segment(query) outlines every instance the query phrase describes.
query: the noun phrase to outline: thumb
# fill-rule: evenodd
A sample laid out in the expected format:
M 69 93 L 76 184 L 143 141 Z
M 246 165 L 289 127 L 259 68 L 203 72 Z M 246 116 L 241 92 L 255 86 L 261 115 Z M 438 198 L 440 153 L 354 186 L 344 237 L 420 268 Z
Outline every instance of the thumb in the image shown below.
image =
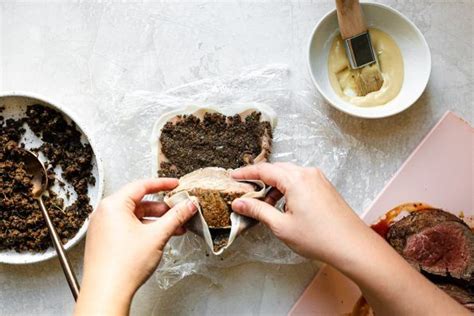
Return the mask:
M 156 231 L 164 242 L 165 244 L 178 228 L 182 226 L 197 212 L 197 208 L 191 200 L 187 200 L 177 204 L 169 210 L 154 223 L 151 225 L 153 230 Z
M 272 230 L 277 226 L 279 222 L 283 220 L 284 215 L 275 208 L 269 204 L 254 198 L 240 198 L 233 201 L 232 208 L 236 213 L 253 218 L 265 224 Z

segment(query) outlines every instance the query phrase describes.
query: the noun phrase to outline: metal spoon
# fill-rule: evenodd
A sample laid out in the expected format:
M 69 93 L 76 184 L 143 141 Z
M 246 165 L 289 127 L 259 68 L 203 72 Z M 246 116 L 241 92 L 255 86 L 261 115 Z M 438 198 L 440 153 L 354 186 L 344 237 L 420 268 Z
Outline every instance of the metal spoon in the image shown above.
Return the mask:
M 60 237 L 55 229 L 43 202 L 42 196 L 48 186 L 47 172 L 43 164 L 34 153 L 24 149 L 25 154 L 21 156 L 25 164 L 25 169 L 27 173 L 33 176 L 32 181 L 32 196 L 38 201 L 42 212 L 49 230 L 50 235 L 64 273 L 72 293 L 75 300 L 77 300 L 79 293 L 79 285 L 73 270 L 72 269 L 62 244 Z

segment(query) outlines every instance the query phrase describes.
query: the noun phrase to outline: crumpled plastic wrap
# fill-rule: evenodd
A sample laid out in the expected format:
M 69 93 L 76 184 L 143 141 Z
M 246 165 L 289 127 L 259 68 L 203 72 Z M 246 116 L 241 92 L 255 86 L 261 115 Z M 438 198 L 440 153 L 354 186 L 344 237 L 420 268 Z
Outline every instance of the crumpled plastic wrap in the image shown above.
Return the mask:
M 154 122 L 164 113 L 188 106 L 209 107 L 224 109 L 239 104 L 263 104 L 270 107 L 277 113 L 278 123 L 274 131 L 271 161 L 286 161 L 305 166 L 312 166 L 321 168 L 330 180 L 337 181 L 338 168 L 343 164 L 352 146 L 352 141 L 342 134 L 334 123 L 319 111 L 310 92 L 302 91 L 296 93 L 290 89 L 289 70 L 286 65 L 274 64 L 263 67 L 254 67 L 245 69 L 239 74 L 206 79 L 194 82 L 160 93 L 140 91 L 128 94 L 118 101 L 114 110 L 115 125 L 113 129 L 123 135 L 119 141 L 125 144 L 135 144 L 123 150 L 123 154 L 127 154 L 134 158 L 128 160 L 132 163 L 123 171 L 125 180 L 131 178 L 130 174 L 150 176 L 152 154 L 148 146 Z M 295 264 L 306 260 L 296 254 L 276 238 L 272 234 L 264 225 L 259 224 L 241 234 L 228 249 L 220 256 L 211 255 L 205 243 L 199 236 L 189 232 L 180 237 L 173 237 L 165 249 L 162 261 L 155 274 L 155 278 L 161 288 L 168 288 L 187 276 L 197 274 L 205 276 L 218 283 L 219 269 L 238 265 L 249 262 L 264 262 L 276 264 Z M 127 130 L 130 126 L 134 126 L 133 130 Z

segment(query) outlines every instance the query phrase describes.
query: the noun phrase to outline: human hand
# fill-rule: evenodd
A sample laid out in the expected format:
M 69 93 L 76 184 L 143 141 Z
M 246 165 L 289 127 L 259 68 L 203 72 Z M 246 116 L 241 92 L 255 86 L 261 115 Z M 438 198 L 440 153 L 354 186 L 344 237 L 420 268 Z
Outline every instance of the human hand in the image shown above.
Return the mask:
M 329 263 L 334 263 L 338 258 L 337 254 L 346 250 L 349 251 L 348 247 L 353 247 L 353 243 L 359 231 L 367 229 L 365 225 L 347 204 L 319 169 L 311 168 L 305 168 L 287 163 L 262 163 L 235 170 L 231 175 L 236 179 L 259 179 L 274 187 L 264 202 L 254 199 L 246 198 L 236 199 L 231 206 L 235 212 L 257 219 L 270 228 L 274 234 L 296 252 L 308 258 L 319 259 Z M 285 213 L 281 213 L 272 206 L 270 206 L 284 195 L 286 199 Z
M 250 166 L 234 171 L 232 176 L 237 179 L 259 179 L 274 187 L 264 201 L 246 198 L 235 199 L 231 207 L 238 213 L 257 219 L 269 227 L 277 237 L 298 253 L 308 258 L 319 259 L 332 265 L 358 284 L 369 303 L 375 310 L 375 314 L 390 315 L 418 315 L 422 314 L 459 315 L 469 314 L 466 310 L 417 272 L 380 237 L 359 219 L 319 169 L 300 167 L 286 163 L 264 163 Z M 280 213 L 272 205 L 284 195 L 286 199 L 285 213 Z M 420 298 L 413 302 L 413 297 Z
M 82 315 L 107 314 L 119 315 L 128 313 L 131 300 L 135 292 L 148 278 L 156 268 L 160 261 L 164 247 L 171 236 L 183 234 L 186 230 L 181 226 L 196 213 L 196 208 L 193 203 L 181 203 L 170 209 L 162 202 L 141 201 L 143 197 L 148 194 L 172 189 L 178 185 L 178 180 L 163 178 L 137 181 L 125 186 L 117 192 L 102 200 L 97 210 L 92 214 L 87 235 L 84 263 L 84 273 L 81 291 L 75 312 Z M 159 217 L 154 221 L 142 219 L 145 217 Z

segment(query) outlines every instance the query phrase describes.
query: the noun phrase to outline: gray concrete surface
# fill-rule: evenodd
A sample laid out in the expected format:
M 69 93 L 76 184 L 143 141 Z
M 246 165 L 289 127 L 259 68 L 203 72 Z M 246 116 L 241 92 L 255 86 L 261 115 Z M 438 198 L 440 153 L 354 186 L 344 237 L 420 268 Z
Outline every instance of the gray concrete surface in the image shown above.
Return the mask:
M 63 2 L 43 1 L 20 2 L 0 1 L 0 91 L 20 90 L 36 92 L 60 101 L 91 126 L 102 126 L 115 118 L 107 111 L 126 93 L 137 90 L 160 91 L 203 78 L 235 73 L 247 65 L 264 65 L 272 62 L 289 64 L 291 74 L 291 85 L 294 91 L 309 91 L 313 94 L 314 106 L 333 120 L 342 132 L 355 138 L 359 145 L 349 153 L 349 159 L 339 171 L 337 187 L 358 213 L 362 212 L 425 135 L 447 110 L 452 110 L 473 124 L 473 15 L 474 5 L 472 1 L 383 1 L 404 13 L 421 29 L 431 47 L 433 67 L 428 89 L 412 108 L 395 117 L 374 121 L 355 118 L 336 111 L 324 102 L 312 85 L 306 66 L 306 48 L 308 38 L 316 22 L 333 7 L 333 1 L 267 2 L 260 3 L 233 1 L 214 3 L 189 2 L 139 3 L 68 4 Z M 164 314 L 181 315 L 250 314 L 285 315 L 318 269 L 314 262 L 290 266 L 253 263 L 221 271 L 221 279 L 218 285 L 201 276 L 189 277 L 167 291 L 162 291 L 152 279 L 139 291 L 133 303 L 132 315 Z M 72 313 L 73 302 L 59 265 L 52 261 L 26 266 L 0 265 L 0 315 L 62 315 Z M 127 157 L 114 157 L 110 150 L 103 155 L 107 177 L 106 192 L 110 193 L 128 180 L 113 172 L 109 160 L 126 167 Z M 69 252 L 76 270 L 81 272 L 84 242 Z M 118 135 L 106 135 L 95 129 L 96 136 L 104 140 Z

